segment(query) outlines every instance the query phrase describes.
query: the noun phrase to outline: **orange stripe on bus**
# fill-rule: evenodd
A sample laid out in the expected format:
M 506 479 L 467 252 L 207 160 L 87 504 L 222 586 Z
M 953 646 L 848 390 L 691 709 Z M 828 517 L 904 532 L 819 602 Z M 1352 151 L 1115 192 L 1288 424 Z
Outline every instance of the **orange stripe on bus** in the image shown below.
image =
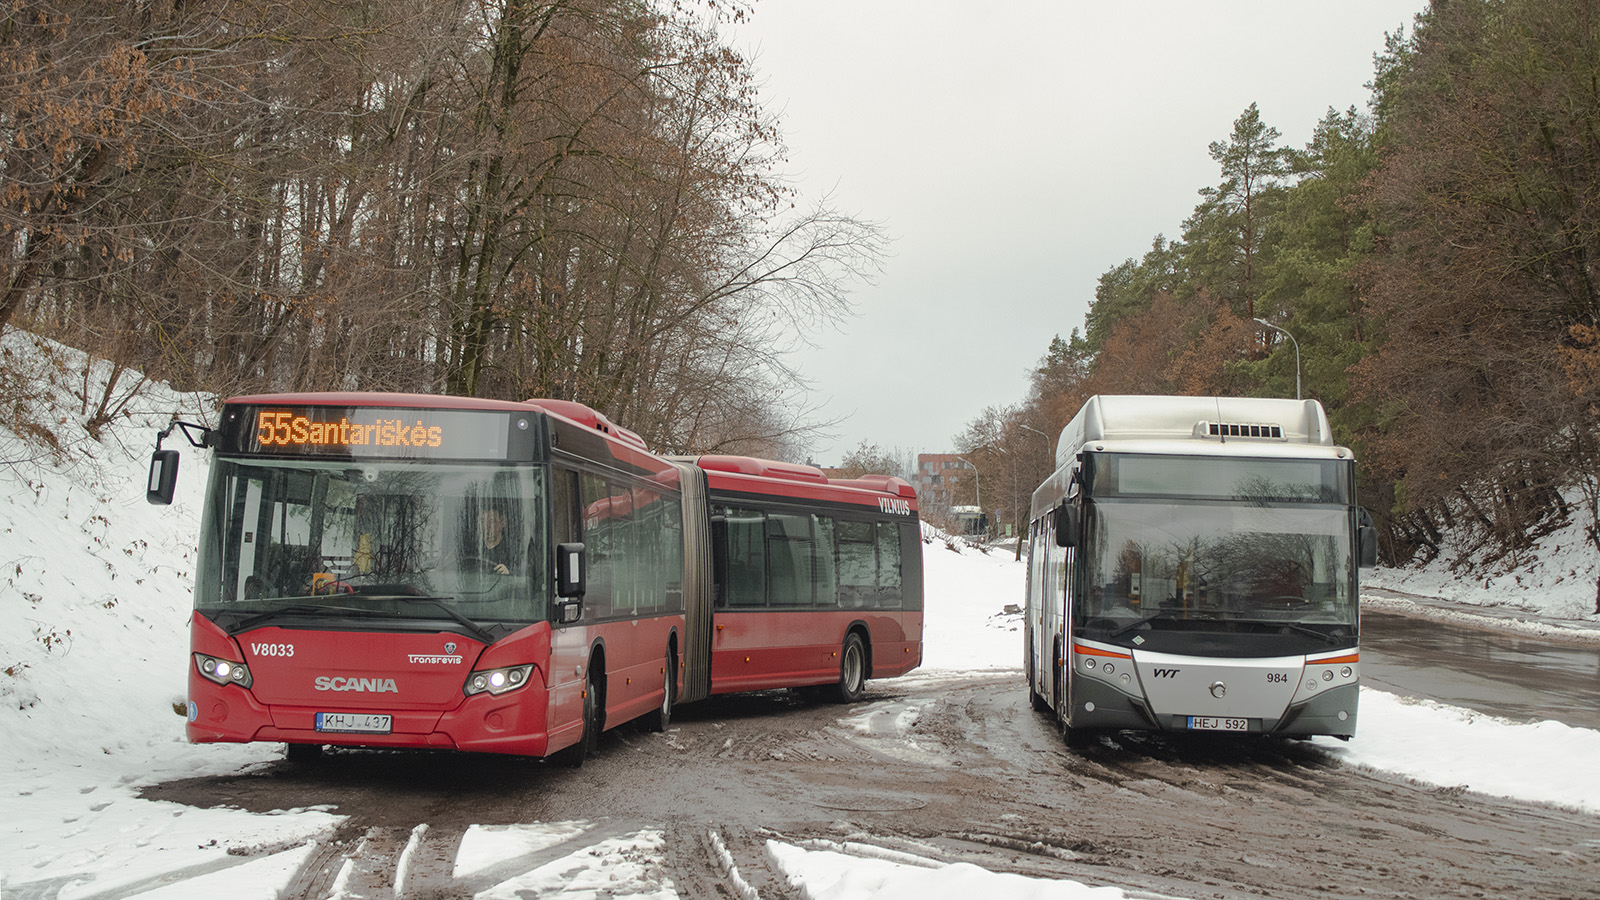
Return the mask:
M 1348 654 L 1350 655 L 1324 659 L 1308 660 L 1308 665 L 1320 665 L 1342 663 L 1355 663 L 1359 661 L 1359 654 Z
M 1083 645 L 1074 644 L 1074 652 L 1078 654 L 1106 657 L 1121 659 L 1131 659 L 1131 654 L 1114 652 L 1095 648 L 1087 647 Z

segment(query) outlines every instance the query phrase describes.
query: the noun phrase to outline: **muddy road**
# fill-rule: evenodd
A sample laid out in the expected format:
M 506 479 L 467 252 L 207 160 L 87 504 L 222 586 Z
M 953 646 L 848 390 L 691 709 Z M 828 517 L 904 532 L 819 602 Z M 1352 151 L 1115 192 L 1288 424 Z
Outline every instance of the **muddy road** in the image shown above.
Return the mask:
M 1402 695 L 1423 697 L 1517 721 L 1555 720 L 1579 727 L 1600 729 L 1600 645 L 1586 641 L 1562 641 L 1559 635 L 1537 639 L 1501 630 L 1463 627 L 1409 616 L 1362 612 L 1362 681 L 1365 686 Z
M 348 896 L 396 897 L 397 868 L 402 897 L 467 898 L 506 877 L 510 869 L 453 879 L 450 863 L 468 825 L 581 821 L 595 823 L 579 842 L 651 828 L 664 830 L 663 870 L 682 898 L 738 897 L 715 841 L 725 846 L 741 876 L 766 900 L 797 898 L 766 856 L 766 840 L 827 841 L 870 855 L 876 848 L 1023 874 L 1121 886 L 1140 895 L 1175 897 L 1600 898 L 1600 817 L 1428 786 L 1344 765 L 1305 742 L 1122 735 L 1081 751 L 1068 750 L 1047 718 L 1029 710 L 1020 672 L 973 675 L 922 675 L 871 684 L 865 701 L 848 707 L 811 703 L 781 692 L 717 699 L 681 708 L 665 735 L 624 726 L 606 735 L 601 751 L 577 771 L 526 760 L 446 754 L 353 752 L 326 755 L 314 764 L 273 764 L 244 775 L 169 783 L 145 790 L 144 797 L 205 807 L 227 805 L 258 811 L 324 805 L 350 818 L 346 828 L 315 853 L 292 887 L 294 897 L 325 899 L 347 856 L 359 864 L 343 888 Z M 548 849 L 554 859 L 585 844 Z

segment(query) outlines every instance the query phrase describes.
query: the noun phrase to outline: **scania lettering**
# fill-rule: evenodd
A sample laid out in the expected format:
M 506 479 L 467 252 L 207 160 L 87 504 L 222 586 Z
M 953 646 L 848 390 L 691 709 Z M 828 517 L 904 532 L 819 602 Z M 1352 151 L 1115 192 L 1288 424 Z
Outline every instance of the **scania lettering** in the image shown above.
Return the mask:
M 213 453 L 200 534 L 191 640 L 187 738 L 194 742 L 278 742 L 293 759 L 310 760 L 325 746 L 438 749 L 549 756 L 580 765 L 605 731 L 633 719 L 665 731 L 675 705 L 720 693 L 788 687 L 823 687 L 842 700 L 858 699 L 868 678 L 901 675 L 921 662 L 922 570 L 916 494 L 908 483 L 886 475 L 830 480 L 816 467 L 734 456 L 667 457 L 588 406 L 561 400 L 499 401 L 384 392 L 238 396 L 225 402 L 215 428 L 177 422 L 192 444 Z M 158 442 L 146 495 L 157 505 L 172 501 L 178 455 Z
M 1351 737 L 1355 732 L 1359 683 L 1358 568 L 1376 563 L 1375 533 L 1355 497 L 1355 457 L 1334 443 L 1326 414 L 1316 401 L 1206 397 L 1092 396 L 1060 434 L 1054 471 L 1032 498 L 1024 657 L 1031 703 L 1057 720 L 1070 744 L 1080 744 L 1110 730 L 1207 731 Z
M 399 689 L 393 679 L 324 677 L 316 678 L 315 689 L 319 691 L 330 691 L 343 692 L 347 691 L 381 693 L 385 692 L 398 693 Z

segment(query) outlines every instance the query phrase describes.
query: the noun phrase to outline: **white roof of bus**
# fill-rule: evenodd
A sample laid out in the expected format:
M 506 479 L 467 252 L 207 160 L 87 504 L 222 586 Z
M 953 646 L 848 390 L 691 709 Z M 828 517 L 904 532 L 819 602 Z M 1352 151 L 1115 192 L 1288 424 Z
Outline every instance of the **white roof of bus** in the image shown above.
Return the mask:
M 1334 443 L 1326 414 L 1318 401 L 1258 398 L 1114 395 L 1092 396 L 1061 433 L 1057 446 L 1057 466 L 1068 465 L 1084 445 L 1116 442 L 1119 449 L 1149 452 L 1198 452 L 1197 428 L 1200 424 L 1267 425 L 1280 427 L 1282 439 L 1244 438 L 1204 439 L 1205 452 L 1218 453 L 1220 443 L 1238 443 L 1229 449 L 1244 455 L 1280 456 L 1267 448 L 1282 447 L 1285 455 L 1304 455 L 1310 444 L 1332 448 Z

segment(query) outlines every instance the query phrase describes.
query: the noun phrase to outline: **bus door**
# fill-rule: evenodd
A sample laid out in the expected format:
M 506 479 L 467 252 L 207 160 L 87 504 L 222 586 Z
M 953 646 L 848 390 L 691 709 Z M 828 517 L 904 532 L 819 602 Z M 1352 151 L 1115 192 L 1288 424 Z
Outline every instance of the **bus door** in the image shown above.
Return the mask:
M 584 620 L 564 625 L 559 622 L 554 604 L 550 609 L 551 631 L 550 671 L 547 675 L 549 698 L 547 729 L 553 739 L 564 729 L 581 730 L 582 699 L 589 648 L 588 629 L 581 622 L 591 617 L 587 595 L 584 599 Z M 575 543 L 585 540 L 580 517 L 580 496 L 577 471 L 551 466 L 551 545 L 544 551 L 552 555 L 551 566 L 555 565 L 554 548 L 563 543 Z

